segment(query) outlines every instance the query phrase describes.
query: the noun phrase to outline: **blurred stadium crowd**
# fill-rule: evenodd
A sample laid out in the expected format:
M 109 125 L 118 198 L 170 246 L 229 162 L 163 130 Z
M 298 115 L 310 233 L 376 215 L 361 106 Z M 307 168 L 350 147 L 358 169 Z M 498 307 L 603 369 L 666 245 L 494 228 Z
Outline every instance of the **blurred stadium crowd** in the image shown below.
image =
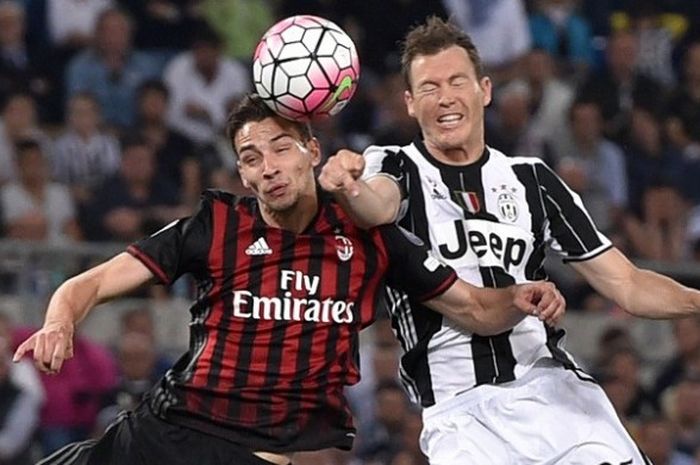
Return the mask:
M 295 14 L 315 14 L 335 21 L 356 40 L 363 71 L 357 95 L 338 117 L 316 124 L 316 132 L 327 155 L 341 148 L 363 149 L 370 144 L 405 144 L 417 134 L 417 126 L 405 113 L 397 43 L 410 26 L 431 13 L 452 18 L 473 37 L 496 88 L 487 115 L 486 143 L 510 155 L 543 157 L 581 197 L 600 228 L 633 258 L 700 266 L 700 2 L 693 0 L 382 0 L 0 0 L 0 240 L 38 241 L 67 247 L 80 242 L 130 242 L 192 211 L 203 187 L 241 192 L 231 148 L 222 131 L 228 109 L 250 88 L 250 58 L 258 38 L 276 19 Z M 109 348 L 79 337 L 74 360 L 56 377 L 39 376 L 29 361 L 10 365 L 8 355 L 30 328 L 4 315 L 0 305 L 0 465 L 25 465 L 71 441 L 99 434 L 120 408 L 131 407 L 173 361 L 157 344 L 152 315 L 146 307 L 123 313 L 118 337 Z M 596 342 L 598 356 L 591 366 L 622 418 L 656 465 L 700 464 L 700 319 L 674 322 L 675 353 L 646 381 L 640 374 L 644 351 L 655 350 L 632 339 L 623 326 L 613 326 Z M 300 460 L 319 465 L 426 465 L 416 442 L 422 421 L 396 381 L 397 347 L 385 321 L 380 321 L 363 347 L 366 380 L 350 391 L 360 431 L 352 454 L 323 453 Z M 621 312 L 553 263 L 552 274 L 565 293 L 572 309 L 615 317 Z M 168 298 L 167 290 L 151 289 L 144 296 L 159 299 Z M 11 283 L 3 282 L 0 293 L 12 291 Z

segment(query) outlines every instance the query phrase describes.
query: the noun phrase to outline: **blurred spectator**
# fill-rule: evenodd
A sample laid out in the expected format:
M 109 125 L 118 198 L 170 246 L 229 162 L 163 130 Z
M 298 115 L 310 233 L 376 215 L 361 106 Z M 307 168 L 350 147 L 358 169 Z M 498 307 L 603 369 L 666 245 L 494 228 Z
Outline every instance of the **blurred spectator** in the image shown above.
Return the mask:
M 66 77 L 66 89 L 69 96 L 84 90 L 95 95 L 100 104 L 106 122 L 120 128 L 127 128 L 133 125 L 135 118 L 135 99 L 138 86 L 146 80 L 158 76 L 159 67 L 145 54 L 132 49 L 131 42 L 133 25 L 125 13 L 117 9 L 107 9 L 100 14 L 97 23 L 93 47 L 82 52 L 73 58 L 68 65 Z
M 175 187 L 157 173 L 155 155 L 151 146 L 142 137 L 133 137 L 123 141 L 120 170 L 115 176 L 106 180 L 96 193 L 81 222 L 88 238 L 99 241 L 132 241 L 151 233 L 178 217 L 186 216 L 187 212 L 179 207 L 179 196 Z
M 420 133 L 416 120 L 407 113 L 404 97 L 405 83 L 400 73 L 391 73 L 384 77 L 379 90 L 381 100 L 377 108 L 377 117 L 371 138 L 373 143 L 377 145 L 407 145 Z M 329 155 L 335 152 L 329 150 Z M 323 148 L 327 146 L 322 143 Z M 322 136 L 324 132 L 319 132 Z
M 675 78 L 672 59 L 672 55 L 674 47 L 674 39 L 673 32 L 662 24 L 661 15 L 661 8 L 656 0 L 638 0 L 630 10 L 631 28 L 637 38 L 639 46 L 639 51 L 636 65 L 640 72 L 650 77 L 667 88 L 675 84 Z
M 642 384 L 640 374 L 640 361 L 639 356 L 633 348 L 620 346 L 613 350 L 602 353 L 602 358 L 599 362 L 600 375 L 607 387 L 614 393 L 618 394 L 610 396 L 617 411 L 627 421 L 640 419 L 654 414 L 659 410 L 649 392 Z M 619 397 L 619 391 L 624 392 L 624 397 Z M 624 399 L 621 403 L 614 401 Z
M 121 4 L 126 8 L 134 19 L 136 25 L 134 43 L 139 49 L 171 56 L 176 53 L 188 47 L 188 35 L 194 24 L 201 17 L 200 8 L 201 0 L 121 0 Z
M 693 454 L 696 448 L 700 447 L 700 378 L 692 376 L 684 379 L 674 388 L 668 392 L 664 399 L 665 409 L 668 417 L 672 423 L 674 428 L 676 447 L 678 450 L 689 455 Z
M 281 2 L 268 0 L 249 1 L 231 0 L 203 0 L 201 7 L 202 12 L 208 23 L 221 35 L 224 45 L 224 52 L 227 56 L 242 59 L 250 59 L 251 55 L 263 33 L 274 24 L 273 5 Z M 304 8 L 300 8 L 296 11 L 311 14 Z M 340 7 L 336 1 L 333 9 Z
M 44 403 L 46 398 L 43 386 L 37 369 L 29 358 L 23 358 L 23 359 L 11 365 L 10 374 L 13 383 L 20 387 L 22 391 L 29 393 L 39 409 Z M 0 311 L 0 339 L 5 339 L 10 345 L 10 349 L 13 351 L 20 342 L 19 338 L 15 337 L 16 330 L 10 317 Z
M 221 131 L 226 119 L 226 106 L 232 98 L 238 98 L 248 91 L 250 79 L 247 69 L 238 62 L 223 56 L 221 39 L 212 29 L 204 24 L 200 24 L 193 33 L 191 49 L 175 57 L 167 66 L 164 72 L 164 80 L 170 91 L 169 120 L 173 127 L 199 145 L 214 144 L 217 133 Z
M 42 62 L 42 58 L 27 47 L 25 39 L 26 22 L 25 12 L 19 3 L 9 0 L 1 0 L 0 5 L 0 102 L 4 102 L 13 92 L 22 90 L 29 93 L 40 102 L 40 110 L 46 105 L 51 93 L 56 91 L 55 85 L 48 76 Z
M 79 205 L 83 205 L 87 203 L 94 189 L 108 177 L 114 174 L 118 169 L 120 161 L 120 150 L 118 141 L 114 136 L 102 130 L 101 126 L 102 122 L 99 104 L 92 94 L 81 92 L 73 95 L 68 101 L 67 130 L 55 140 L 52 160 L 54 179 L 70 187 L 73 197 Z
M 10 340 L 0 337 L 0 463 L 4 465 L 27 465 L 31 464 L 30 450 L 34 433 L 38 425 L 40 405 L 35 403 L 30 393 L 23 390 L 21 386 L 15 383 L 11 376 L 11 355 Z
M 505 82 L 519 75 L 521 61 L 531 47 L 531 38 L 526 11 L 522 0 L 441 0 L 449 16 L 463 29 L 470 35 L 479 52 L 487 73 L 491 76 L 496 85 Z
M 660 417 L 648 418 L 641 424 L 636 438 L 639 446 L 649 458 L 650 462 L 656 465 L 693 465 L 692 457 L 676 450 L 672 427 L 666 419 Z
M 18 172 L 18 181 L 6 184 L 0 188 L 0 200 L 8 237 L 17 239 L 57 241 L 78 240 L 81 236 L 76 219 L 75 206 L 68 190 L 65 186 L 49 181 L 49 164 L 37 141 L 26 140 L 18 143 L 16 149 Z
M 138 405 L 144 396 L 159 379 L 159 375 L 156 369 L 156 348 L 153 340 L 146 335 L 132 332 L 128 332 L 121 335 L 117 345 L 117 360 L 119 376 L 118 384 L 113 391 L 106 396 L 103 409 L 98 414 L 96 427 L 93 436 L 98 438 L 104 431 L 117 417 L 120 411 L 128 410 L 133 411 Z
M 363 433 L 364 442 L 359 440 L 355 446 L 356 454 L 360 459 L 367 461 L 375 461 L 381 464 L 389 464 L 393 456 L 402 450 L 404 428 L 406 420 L 410 414 L 410 405 L 405 392 L 396 380 L 384 381 L 376 385 L 374 394 L 375 400 L 375 418 L 369 429 Z
M 632 112 L 630 143 L 626 152 L 630 206 L 630 213 L 625 220 L 626 230 L 637 256 L 659 260 L 679 260 L 684 252 L 687 208 L 681 190 L 686 175 L 684 162 L 680 154 L 672 149 L 664 140 L 660 118 L 651 111 L 636 106 Z
M 592 101 L 576 101 L 572 106 L 569 113 L 570 130 L 562 131 L 569 137 L 561 137 L 559 144 L 555 149 L 556 171 L 571 188 L 581 195 L 584 204 L 592 217 L 601 230 L 607 231 L 618 225 L 627 204 L 627 174 L 624 153 L 617 145 L 603 137 L 603 121 L 599 105 Z
M 569 108 L 574 97 L 574 91 L 570 85 L 556 77 L 554 65 L 551 55 L 542 49 L 533 49 L 527 56 L 525 60 L 525 74 L 530 93 L 531 130 L 538 138 L 551 144 L 555 145 L 566 131 L 566 125 Z
M 0 185 L 11 180 L 17 180 L 17 169 L 15 157 L 15 145 L 22 140 L 30 138 L 40 143 L 43 153 L 51 153 L 51 144 L 49 138 L 38 127 L 36 105 L 31 95 L 23 92 L 11 93 L 6 100 L 2 109 L 0 124 Z
M 536 156 L 551 162 L 552 153 L 549 146 L 541 135 L 537 133 L 532 125 L 532 118 L 530 112 L 531 91 L 528 85 L 523 80 L 514 80 L 503 86 L 495 95 L 495 113 L 487 121 L 486 129 L 489 145 L 512 156 Z
M 47 455 L 71 442 L 87 439 L 94 428 L 96 418 L 105 395 L 113 390 L 117 380 L 116 366 L 112 355 L 103 347 L 79 336 L 74 339 L 75 357 L 65 362 L 60 373 L 55 375 L 42 375 L 47 398 L 40 425 L 40 438 L 44 454 Z M 26 336 L 32 333 L 27 332 Z
M 48 33 L 52 46 L 59 49 L 66 49 L 77 50 L 89 46 L 95 33 L 97 23 L 100 16 L 104 11 L 113 6 L 113 0 L 46 0 L 46 18 Z
M 169 91 L 162 81 L 156 80 L 146 81 L 139 89 L 138 96 L 138 117 L 134 132 L 139 132 L 151 146 L 155 152 L 158 173 L 171 184 L 180 188 L 183 202 L 189 205 L 193 205 L 197 202 L 202 186 L 201 164 L 195 156 L 194 145 L 190 140 L 171 128 L 166 119 L 169 100 Z
M 679 383 L 683 378 L 691 376 L 700 376 L 700 318 L 693 317 L 672 321 L 673 331 L 676 347 L 675 355 L 662 366 L 659 371 L 654 385 L 653 394 L 658 402 L 667 389 Z
M 638 72 L 636 65 L 638 54 L 638 46 L 636 38 L 631 32 L 616 32 L 609 38 L 606 50 L 606 69 L 601 73 L 591 72 L 578 91 L 579 96 L 585 100 L 594 100 L 600 105 L 605 123 L 605 136 L 622 145 L 626 142 L 630 124 L 632 110 L 635 105 L 647 108 L 657 108 L 663 106 L 664 98 L 661 86 L 650 78 Z
M 593 66 L 594 54 L 590 27 L 586 19 L 577 12 L 577 5 L 575 0 L 537 0 L 535 4 L 535 11 L 530 17 L 529 22 L 533 40 L 533 46 L 544 49 L 555 59 L 557 67 L 564 76 L 581 76 Z
M 700 141 L 700 41 L 690 44 L 686 50 L 683 58 L 683 62 L 681 80 L 680 84 L 671 95 L 668 106 L 669 118 L 672 122 L 678 119 L 678 123 L 683 125 L 678 129 L 682 132 L 681 137 L 692 140 L 696 142 Z M 671 133 L 672 137 L 676 133 L 672 131 Z
M 125 312 L 120 321 L 120 334 L 140 334 L 150 339 L 156 351 L 155 367 L 154 367 L 156 379 L 164 375 L 167 370 L 172 366 L 172 362 L 166 355 L 161 353 L 158 349 L 155 324 L 152 314 L 148 308 L 140 307 Z

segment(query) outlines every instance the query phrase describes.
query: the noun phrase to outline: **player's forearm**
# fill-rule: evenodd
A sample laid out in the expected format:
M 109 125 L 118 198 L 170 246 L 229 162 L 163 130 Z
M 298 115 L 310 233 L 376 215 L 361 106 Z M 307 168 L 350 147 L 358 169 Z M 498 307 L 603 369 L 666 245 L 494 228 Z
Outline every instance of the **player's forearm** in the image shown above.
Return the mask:
M 458 280 L 449 290 L 440 296 L 424 303 L 429 307 L 447 317 L 465 330 L 484 336 L 499 334 L 510 329 L 520 322 L 527 315 L 513 306 L 514 288 L 498 289 L 478 288 Z
M 667 277 L 651 271 L 639 269 L 635 272 L 631 279 L 631 285 L 621 287 L 626 291 L 621 295 L 612 297 L 621 307 L 631 314 L 640 317 L 655 319 L 682 318 L 682 317 L 700 314 L 700 291 L 686 287 Z
M 400 200 L 398 198 L 394 199 L 389 195 L 383 195 L 375 191 L 372 187 L 362 180 L 357 180 L 357 186 L 358 190 L 357 195 L 353 196 L 349 192 L 345 191 L 335 193 L 335 198 L 344 210 L 351 218 L 354 223 L 361 228 L 366 229 L 384 224 L 389 224 L 395 221 L 398 213 Z
M 45 324 L 57 322 L 74 325 L 81 321 L 87 314 L 98 302 L 98 284 L 86 272 L 70 279 L 62 284 L 51 297 L 45 317 Z

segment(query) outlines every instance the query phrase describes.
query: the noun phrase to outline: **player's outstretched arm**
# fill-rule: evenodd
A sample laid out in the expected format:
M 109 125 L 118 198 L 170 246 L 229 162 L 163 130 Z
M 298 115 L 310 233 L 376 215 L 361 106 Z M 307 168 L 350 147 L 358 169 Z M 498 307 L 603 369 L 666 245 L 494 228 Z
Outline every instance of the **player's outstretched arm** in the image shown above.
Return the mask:
M 588 282 L 600 293 L 615 302 L 627 312 L 638 317 L 657 319 L 681 318 L 687 316 L 700 314 L 700 291 L 683 286 L 672 279 L 654 272 L 638 268 L 633 264 L 615 247 L 596 257 L 582 262 L 571 262 L 572 266 L 585 277 Z
M 18 361 L 25 353 L 32 351 L 36 365 L 42 372 L 55 373 L 61 369 L 63 362 L 73 356 L 73 337 L 75 325 L 82 320 L 94 306 L 135 289 L 154 278 L 152 272 L 138 260 L 127 253 L 121 253 L 113 258 L 66 281 L 57 289 L 50 299 L 43 327 L 33 334 L 18 347 L 14 355 L 14 361 Z
M 319 176 L 318 180 L 321 187 L 332 194 L 358 227 L 366 228 L 394 222 L 398 214 L 401 197 L 400 188 L 395 181 L 385 176 L 376 176 L 366 181 L 361 179 L 365 166 L 365 160 L 362 155 L 348 150 L 341 150 L 326 161 Z
M 548 282 L 537 282 L 515 285 L 502 289 L 480 288 L 458 279 L 447 291 L 439 296 L 425 302 L 426 306 L 443 314 L 468 331 L 485 336 L 499 334 L 512 328 L 527 315 L 533 315 L 551 325 L 556 325 L 565 313 L 565 300 L 553 284 Z

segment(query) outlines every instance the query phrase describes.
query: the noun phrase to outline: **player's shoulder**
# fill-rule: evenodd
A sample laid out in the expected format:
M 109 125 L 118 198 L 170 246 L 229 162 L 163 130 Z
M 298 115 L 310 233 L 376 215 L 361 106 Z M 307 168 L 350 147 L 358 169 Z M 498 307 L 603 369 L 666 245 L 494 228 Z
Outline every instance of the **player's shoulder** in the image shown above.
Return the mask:
M 237 197 L 233 194 L 222 190 L 212 189 L 206 189 L 201 193 L 200 197 L 200 201 L 203 203 L 212 204 L 218 202 L 231 206 L 235 205 L 237 201 Z
M 535 167 L 543 167 L 547 165 L 543 160 L 535 156 L 514 156 L 508 155 L 499 150 L 489 146 L 488 148 L 489 154 L 489 159 L 498 163 L 503 163 L 511 166 L 522 165 L 529 165 Z
M 368 157 L 377 157 L 396 156 L 401 152 L 403 147 L 398 145 L 369 145 L 363 152 L 363 156 Z

